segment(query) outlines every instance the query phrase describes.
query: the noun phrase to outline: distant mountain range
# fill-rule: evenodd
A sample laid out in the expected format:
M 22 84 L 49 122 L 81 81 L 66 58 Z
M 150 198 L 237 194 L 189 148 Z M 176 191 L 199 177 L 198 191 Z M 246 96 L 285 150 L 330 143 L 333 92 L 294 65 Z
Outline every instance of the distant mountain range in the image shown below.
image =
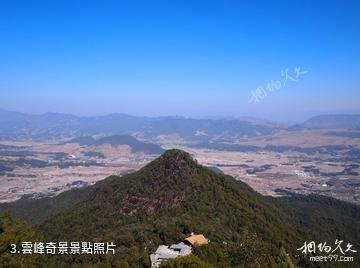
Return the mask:
M 356 129 L 360 130 L 360 115 L 348 115 L 339 114 L 335 115 L 321 115 L 313 117 L 303 123 L 302 126 L 308 128 L 313 128 L 324 129 L 328 128 L 339 129 Z
M 130 146 L 133 152 L 143 152 L 155 154 L 161 154 L 164 150 L 159 146 L 155 144 L 142 142 L 133 137 L 129 135 L 111 135 L 113 136 L 104 137 L 99 139 L 95 139 L 90 136 L 83 136 L 76 138 L 70 140 L 64 143 L 76 143 L 82 145 L 87 145 L 85 146 L 94 145 L 98 146 L 100 145 L 109 144 L 113 146 L 126 145 Z
M 90 135 L 135 134 L 145 138 L 153 138 L 162 135 L 168 135 L 175 134 L 184 139 L 190 141 L 208 141 L 216 139 L 225 139 L 225 140 L 271 134 L 282 129 L 287 129 L 287 126 L 249 118 L 237 119 L 195 119 L 179 117 L 159 117 L 155 118 L 145 117 L 139 117 L 121 114 L 112 114 L 103 116 L 85 117 L 80 117 L 66 114 L 48 113 L 37 115 L 32 115 L 14 112 L 10 112 L 5 110 L 0 110 L 0 140 L 17 140 L 22 139 L 45 140 L 60 139 Z M 325 115 L 314 117 L 301 124 L 289 127 L 289 129 L 308 128 L 333 128 L 360 129 L 360 115 Z
M 95 256 L 55 256 L 42 260 L 43 267 L 67 267 L 79 262 L 84 266 L 96 263 L 101 263 L 113 266 L 120 261 L 127 262 L 133 267 L 149 267 L 149 255 L 161 244 L 168 245 L 180 240 L 192 232 L 201 233 L 211 240 L 209 244 L 195 250 L 194 254 L 210 265 L 200 267 L 295 267 L 311 267 L 308 256 L 304 256 L 297 250 L 307 241 L 325 242 L 333 244 L 337 238 L 353 245 L 354 249 L 360 249 L 360 210 L 358 206 L 321 196 L 295 196 L 284 198 L 265 197 L 257 193 L 245 184 L 225 175 L 214 172 L 207 168 L 197 164 L 188 153 L 180 150 L 170 150 L 137 172 L 120 177 L 112 176 L 87 188 L 65 192 L 56 197 L 37 200 L 20 200 L 14 203 L 0 205 L 0 211 L 9 210 L 15 217 L 19 217 L 36 224 L 36 228 L 46 241 L 115 241 L 117 246 L 116 255 L 111 260 Z M 359 267 L 360 261 L 356 252 L 352 266 Z
M 179 117 L 159 117 L 155 118 L 145 117 L 139 117 L 121 114 L 113 114 L 95 117 L 79 117 L 71 115 L 52 113 L 48 113 L 37 115 L 31 115 L 0 110 L 0 139 L 24 139 L 47 140 L 100 134 L 104 135 L 137 133 L 146 138 L 156 137 L 160 135 L 176 134 L 185 139 L 190 140 L 207 140 L 216 137 L 230 137 L 253 136 L 273 133 L 274 129 L 269 126 L 241 120 L 224 120 L 194 119 Z

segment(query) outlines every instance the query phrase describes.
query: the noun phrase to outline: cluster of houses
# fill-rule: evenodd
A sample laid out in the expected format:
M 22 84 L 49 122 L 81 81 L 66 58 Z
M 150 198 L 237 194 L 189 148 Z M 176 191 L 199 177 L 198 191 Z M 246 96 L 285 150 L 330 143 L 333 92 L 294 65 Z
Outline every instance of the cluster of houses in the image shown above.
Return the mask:
M 201 246 L 209 243 L 209 240 L 205 238 L 202 234 L 194 234 L 192 233 L 189 237 L 185 238 L 182 242 L 168 246 L 164 245 L 160 245 L 154 253 L 150 255 L 151 264 L 151 268 L 159 268 L 162 261 L 166 261 L 166 260 L 189 255 L 192 253 L 193 248 Z

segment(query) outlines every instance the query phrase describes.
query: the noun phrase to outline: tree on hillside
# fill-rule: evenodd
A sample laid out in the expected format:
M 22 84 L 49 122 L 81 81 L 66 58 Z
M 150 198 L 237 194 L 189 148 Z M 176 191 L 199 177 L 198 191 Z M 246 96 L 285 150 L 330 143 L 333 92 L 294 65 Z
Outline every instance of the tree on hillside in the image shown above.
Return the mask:
M 6 214 L 0 216 L 0 259 L 1 267 L 17 268 L 20 267 L 38 267 L 38 262 L 41 256 L 34 254 L 27 254 L 25 255 L 21 253 L 21 248 L 20 246 L 21 242 L 39 242 L 41 239 L 35 231 L 30 225 L 25 222 L 21 220 L 14 220 L 10 215 Z M 17 253 L 10 253 L 15 252 Z

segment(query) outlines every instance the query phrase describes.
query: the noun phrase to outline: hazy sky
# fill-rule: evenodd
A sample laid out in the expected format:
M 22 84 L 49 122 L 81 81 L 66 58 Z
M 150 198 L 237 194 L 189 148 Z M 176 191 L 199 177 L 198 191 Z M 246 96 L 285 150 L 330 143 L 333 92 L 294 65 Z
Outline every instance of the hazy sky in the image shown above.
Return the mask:
M 248 1 L 195 1 L 82 1 L 48 1 L 31 6 L 25 1 L 0 1 L 0 108 L 31 113 L 39 113 L 48 111 L 72 113 L 84 115 L 118 112 L 139 115 L 175 115 L 198 116 L 221 115 L 239 116 L 244 115 L 278 115 L 288 117 L 320 113 L 360 113 L 360 1 Z M 276 87 L 255 91 L 260 86 L 265 87 L 272 80 Z M 297 81 L 292 81 L 297 67 L 303 74 L 299 75 Z M 257 96 L 258 103 L 248 103 L 253 93 Z M 61 4 L 49 4 L 49 2 L 61 2 Z

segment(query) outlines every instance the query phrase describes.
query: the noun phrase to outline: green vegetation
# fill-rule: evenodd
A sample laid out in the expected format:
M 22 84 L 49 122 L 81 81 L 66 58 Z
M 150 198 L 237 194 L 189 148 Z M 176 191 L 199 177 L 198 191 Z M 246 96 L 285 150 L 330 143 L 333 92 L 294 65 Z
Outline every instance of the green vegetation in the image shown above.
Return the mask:
M 180 268 L 184 267 L 189 268 L 213 268 L 215 267 L 206 262 L 201 260 L 197 257 L 192 255 L 188 255 L 190 256 L 182 257 L 178 258 L 169 260 L 161 264 L 160 268 Z
M 39 241 L 40 237 L 33 228 L 21 220 L 13 220 L 11 216 L 5 214 L 0 217 L 0 266 L 3 267 L 15 268 L 22 267 L 36 267 L 39 265 L 40 257 L 39 255 L 24 255 L 20 253 L 16 253 L 18 249 L 21 249 L 20 244 L 22 242 L 30 241 L 32 242 Z
M 91 187 L 85 187 L 87 188 L 76 189 L 69 191 L 64 192 L 57 196 L 53 197 L 48 197 L 40 199 L 31 199 L 23 198 L 12 203 L 8 203 L 0 204 L 0 212 L 11 212 L 12 215 L 17 218 L 21 218 L 34 225 L 38 224 L 51 217 L 78 203 L 86 200 L 92 191 Z
M 58 213 L 42 220 L 37 227 L 47 241 L 114 241 L 117 247 L 115 256 L 55 256 L 47 259 L 47 266 L 55 265 L 65 267 L 72 265 L 86 265 L 103 263 L 114 267 L 120 266 L 120 262 L 126 260 L 130 267 L 149 267 L 149 254 L 155 251 L 158 245 L 176 243 L 191 232 L 202 233 L 212 241 L 207 245 L 195 249 L 193 256 L 164 263 L 163 267 L 293 267 L 297 265 L 305 267 L 312 266 L 306 258 L 299 256 L 299 249 L 305 241 L 312 241 L 333 243 L 337 237 L 353 244 L 355 249 L 360 249 L 360 210 L 358 206 L 324 197 L 314 196 L 299 196 L 279 199 L 262 196 L 243 183 L 239 182 L 228 176 L 216 173 L 197 164 L 187 153 L 177 150 L 170 150 L 137 172 L 122 177 L 112 176 L 83 191 L 76 192 L 76 196 L 69 194 L 59 196 L 54 208 Z M 360 266 L 360 258 L 355 256 L 354 261 L 350 265 Z M 75 203 L 64 202 L 67 195 Z M 344 263 L 344 267 L 349 267 L 349 263 Z M 337 267 L 341 267 L 342 263 L 337 263 Z

